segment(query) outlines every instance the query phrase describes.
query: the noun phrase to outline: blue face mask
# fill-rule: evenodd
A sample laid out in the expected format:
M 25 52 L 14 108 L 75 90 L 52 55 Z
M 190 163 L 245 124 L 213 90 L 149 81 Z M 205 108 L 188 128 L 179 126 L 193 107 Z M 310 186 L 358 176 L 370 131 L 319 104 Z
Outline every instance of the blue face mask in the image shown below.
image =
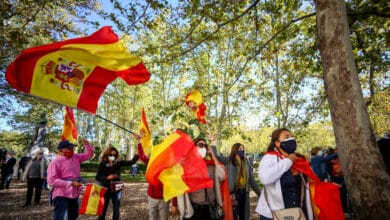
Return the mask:
M 244 158 L 245 154 L 245 151 L 244 150 L 241 150 L 237 151 L 237 154 L 242 158 Z
M 286 139 L 282 141 L 280 146 L 286 153 L 290 154 L 295 152 L 297 147 L 297 145 L 294 137 L 293 137 Z

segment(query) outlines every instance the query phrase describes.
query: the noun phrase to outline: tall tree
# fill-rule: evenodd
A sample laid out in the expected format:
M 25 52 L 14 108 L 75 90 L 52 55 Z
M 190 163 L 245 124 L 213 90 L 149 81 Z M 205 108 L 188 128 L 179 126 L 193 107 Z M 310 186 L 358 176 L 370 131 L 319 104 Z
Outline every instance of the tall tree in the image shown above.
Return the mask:
M 355 219 L 384 219 L 388 218 L 388 211 L 390 208 L 390 177 L 387 175 L 385 166 L 374 137 L 366 107 L 364 101 L 360 84 L 357 74 L 356 67 L 353 56 L 345 4 L 343 0 L 316 0 L 316 7 L 317 11 L 316 13 L 318 34 L 322 63 L 324 71 L 324 79 L 325 87 L 330 107 L 333 126 L 336 138 L 336 144 L 343 168 L 350 197 L 352 201 L 353 209 L 356 214 Z

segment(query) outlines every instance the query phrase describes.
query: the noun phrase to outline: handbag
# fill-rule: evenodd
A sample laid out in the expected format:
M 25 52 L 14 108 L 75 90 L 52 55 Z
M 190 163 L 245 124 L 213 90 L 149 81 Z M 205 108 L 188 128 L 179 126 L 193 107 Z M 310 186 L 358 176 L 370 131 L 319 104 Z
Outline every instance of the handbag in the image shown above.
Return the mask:
M 112 181 L 110 185 L 111 192 L 118 192 L 124 189 L 124 182 L 122 181 Z
M 222 207 L 215 202 L 216 203 L 210 204 L 209 205 L 210 218 L 215 220 L 219 220 L 223 218 L 224 217 L 224 213 Z
M 272 211 L 273 219 L 278 220 L 306 220 L 305 214 L 304 214 L 302 209 L 299 207 L 293 207 L 295 208 L 290 208 L 286 209 L 276 210 Z
M 223 209 L 216 201 L 212 202 L 210 201 L 208 196 L 207 193 L 207 189 L 205 189 L 205 193 L 208 203 L 210 218 L 214 220 L 220 220 L 224 217 L 224 213 Z
M 264 190 L 265 199 L 269 208 L 271 209 L 273 219 L 276 220 L 306 220 L 305 214 L 304 213 L 301 207 L 303 206 L 304 192 L 304 188 L 305 182 L 303 177 L 301 173 L 300 175 L 302 179 L 301 190 L 301 202 L 300 207 L 287 208 L 287 209 L 274 210 L 273 211 L 268 202 L 266 186 L 263 187 L 265 187 Z

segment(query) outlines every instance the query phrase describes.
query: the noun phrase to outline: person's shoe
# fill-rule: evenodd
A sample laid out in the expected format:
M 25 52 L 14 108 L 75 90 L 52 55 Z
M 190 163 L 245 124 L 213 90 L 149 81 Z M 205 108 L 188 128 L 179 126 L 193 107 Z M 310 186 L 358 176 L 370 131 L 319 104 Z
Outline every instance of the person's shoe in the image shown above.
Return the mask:
M 22 208 L 30 206 L 30 204 L 25 204 L 21 206 Z

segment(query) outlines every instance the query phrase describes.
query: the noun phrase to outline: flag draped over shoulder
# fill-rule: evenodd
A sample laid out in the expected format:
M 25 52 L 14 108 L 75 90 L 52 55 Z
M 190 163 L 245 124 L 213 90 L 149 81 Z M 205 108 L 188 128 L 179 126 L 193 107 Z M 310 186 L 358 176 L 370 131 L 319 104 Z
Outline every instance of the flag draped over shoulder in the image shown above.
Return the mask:
M 338 186 L 333 183 L 329 182 L 322 182 L 316 175 L 312 169 L 309 163 L 304 158 L 298 157 L 292 165 L 292 169 L 304 174 L 309 178 L 309 184 L 311 200 L 313 211 L 314 216 L 316 220 L 324 220 L 333 219 L 344 220 L 344 214 L 342 208 L 339 192 Z M 280 157 L 285 157 L 278 152 L 267 152 L 267 154 L 272 154 L 277 155 Z
M 142 111 L 140 129 L 140 134 L 141 132 L 143 136 L 141 137 L 140 142 L 142 146 L 145 153 L 146 154 L 150 154 L 152 146 L 152 141 L 151 134 L 147 121 L 145 112 L 143 107 Z
M 104 195 L 107 189 L 104 187 L 94 184 L 89 183 L 86 187 L 81 203 L 80 209 L 79 210 L 79 214 L 100 215 L 102 214 L 104 206 Z
M 340 198 L 338 186 L 330 182 L 321 182 L 319 178 L 315 174 L 311 168 L 309 163 L 305 159 L 301 158 L 297 158 L 292 167 L 294 169 L 300 172 L 305 174 L 310 179 L 309 183 L 311 199 L 313 208 L 313 214 L 315 215 L 315 219 L 322 220 L 333 219 L 344 220 L 344 215 Z
M 231 197 L 228 182 L 228 174 L 226 168 L 224 167 L 225 174 L 225 178 L 220 187 L 221 194 L 222 200 L 222 207 L 224 211 L 224 220 L 229 220 L 234 219 L 233 217 L 233 213 Z M 221 163 L 220 164 L 221 166 L 225 166 Z
M 143 83 L 149 80 L 151 75 L 138 57 L 131 55 L 116 35 L 109 26 L 105 26 L 91 35 L 86 37 L 72 39 L 55 43 L 30 48 L 23 51 L 9 66 L 6 71 L 6 78 L 9 84 L 14 88 L 19 91 L 56 102 L 70 107 L 84 110 L 95 115 L 99 99 L 108 84 L 118 77 L 121 77 L 126 83 L 130 85 Z
M 61 139 L 70 141 L 72 143 L 76 143 L 78 135 L 76 127 L 76 123 L 74 118 L 73 109 L 69 107 L 65 107 L 64 123 L 63 128 L 62 135 Z
M 206 114 L 206 106 L 203 102 L 203 98 L 202 95 L 198 89 L 195 89 L 186 95 L 185 100 L 186 105 L 194 112 L 196 117 L 197 117 L 198 121 L 205 125 L 206 122 L 205 118 Z
M 199 154 L 191 138 L 183 132 L 179 130 L 170 135 L 159 145 L 153 147 L 152 153 L 148 165 L 146 173 L 146 178 L 149 183 L 153 185 L 158 185 L 160 180 L 163 185 L 163 195 L 165 202 L 172 198 L 186 193 L 195 191 L 201 189 L 213 187 L 213 180 L 209 177 L 206 163 Z

